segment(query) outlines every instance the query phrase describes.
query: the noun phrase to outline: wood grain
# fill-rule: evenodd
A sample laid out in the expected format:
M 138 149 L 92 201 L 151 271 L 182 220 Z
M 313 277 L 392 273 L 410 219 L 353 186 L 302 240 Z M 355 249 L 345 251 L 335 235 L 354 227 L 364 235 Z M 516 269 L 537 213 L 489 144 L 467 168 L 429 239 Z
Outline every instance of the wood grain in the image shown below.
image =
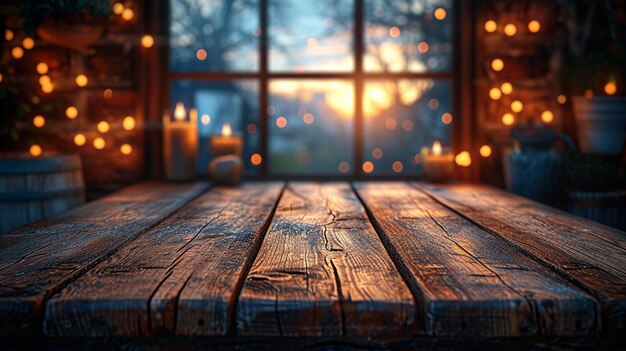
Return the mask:
M 383 240 L 399 265 L 414 293 L 420 308 L 421 321 L 427 334 L 439 336 L 524 336 L 541 334 L 548 335 L 592 335 L 596 329 L 596 302 L 590 297 L 531 259 L 519 253 L 515 247 L 477 227 L 406 183 L 359 183 L 354 186 L 381 232 Z
M 596 297 L 602 305 L 602 329 L 609 334 L 625 335 L 626 329 L 626 233 L 563 212 L 524 198 L 486 186 L 468 185 L 457 185 L 435 186 L 417 185 L 422 189 L 444 204 L 491 232 L 500 236 L 560 273 L 564 277 L 572 281 Z
M 246 184 L 236 188 L 214 188 L 136 239 L 96 266 L 53 297 L 46 306 L 45 331 L 48 336 L 135 336 L 177 332 L 183 335 L 202 334 L 209 335 L 226 333 L 235 301 L 245 274 L 260 243 L 283 187 L 283 183 Z
M 37 222 L 8 233 L 0 237 L 0 316 L 4 324 L 0 331 L 0 336 L 12 336 L 40 334 L 42 329 L 43 304 L 46 299 L 65 285 L 88 270 L 101 260 L 140 233 L 148 229 L 197 196 L 209 186 L 203 183 L 185 184 L 172 184 L 153 182 L 147 182 L 136 185 L 53 218 Z
M 367 218 L 363 208 L 348 184 L 289 183 L 278 205 L 274 218 L 262 246 L 242 289 L 237 308 L 237 330 L 240 335 L 273 336 L 356 336 L 366 338 L 375 338 L 414 335 L 416 331 L 414 300 Z

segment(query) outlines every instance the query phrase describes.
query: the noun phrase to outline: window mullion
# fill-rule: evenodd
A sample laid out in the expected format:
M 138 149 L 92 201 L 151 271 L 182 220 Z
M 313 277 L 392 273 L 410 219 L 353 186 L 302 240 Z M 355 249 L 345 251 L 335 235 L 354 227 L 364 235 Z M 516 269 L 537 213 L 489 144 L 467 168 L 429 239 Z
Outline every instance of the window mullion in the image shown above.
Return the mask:
M 261 135 L 260 141 L 261 145 L 261 155 L 263 155 L 264 160 L 261 165 L 261 171 L 263 176 L 267 176 L 269 167 L 270 157 L 270 153 L 268 148 L 269 130 L 267 121 L 268 93 L 268 30 L 269 0 L 260 0 L 259 19 L 259 25 L 261 30 L 260 41 L 260 49 L 259 100 L 259 124 Z
M 363 29 L 364 14 L 363 5 L 364 0 L 354 0 L 354 56 L 355 68 L 354 91 L 354 147 L 353 151 L 354 155 L 354 175 L 358 177 L 364 176 L 361 166 L 363 162 L 363 105 L 362 101 L 363 95 Z

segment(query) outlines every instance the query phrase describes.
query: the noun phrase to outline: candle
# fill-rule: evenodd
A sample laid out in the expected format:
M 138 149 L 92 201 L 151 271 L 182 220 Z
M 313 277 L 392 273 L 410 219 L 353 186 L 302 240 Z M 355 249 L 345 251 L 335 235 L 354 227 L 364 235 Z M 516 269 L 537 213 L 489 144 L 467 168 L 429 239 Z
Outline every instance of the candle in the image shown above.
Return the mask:
M 430 181 L 437 182 L 443 182 L 452 178 L 454 170 L 454 156 L 449 148 L 443 149 L 440 142 L 436 140 L 433 144 L 432 148 L 424 147 L 422 149 L 422 156 L 426 178 Z
M 197 121 L 197 113 L 190 113 L 190 119 L 186 120 L 186 112 L 183 103 L 179 102 L 176 106 L 174 113 L 174 120 L 172 121 L 169 114 L 165 114 L 163 120 L 164 144 L 164 166 L 165 176 L 167 180 L 181 181 L 192 180 L 195 175 L 195 167 L 198 138 Z
M 232 130 L 230 124 L 225 123 L 222 127 L 221 135 L 215 135 L 211 136 L 210 141 L 212 152 L 213 159 L 214 158 L 225 155 L 235 155 L 241 158 L 242 156 L 243 138 L 239 135 L 233 135 Z

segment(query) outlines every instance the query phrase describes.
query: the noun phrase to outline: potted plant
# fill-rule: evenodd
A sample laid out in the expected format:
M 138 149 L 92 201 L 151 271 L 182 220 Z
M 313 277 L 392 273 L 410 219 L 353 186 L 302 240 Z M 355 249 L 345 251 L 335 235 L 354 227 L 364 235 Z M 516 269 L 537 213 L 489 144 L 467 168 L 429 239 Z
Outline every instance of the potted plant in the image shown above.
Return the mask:
M 572 103 L 580 149 L 584 154 L 599 155 L 618 155 L 622 153 L 626 134 L 626 52 L 623 34 L 625 25 L 617 16 L 612 1 L 601 2 L 587 1 L 562 1 L 565 11 L 566 25 L 569 36 L 568 44 L 569 52 L 564 56 L 563 81 L 565 89 L 572 97 Z

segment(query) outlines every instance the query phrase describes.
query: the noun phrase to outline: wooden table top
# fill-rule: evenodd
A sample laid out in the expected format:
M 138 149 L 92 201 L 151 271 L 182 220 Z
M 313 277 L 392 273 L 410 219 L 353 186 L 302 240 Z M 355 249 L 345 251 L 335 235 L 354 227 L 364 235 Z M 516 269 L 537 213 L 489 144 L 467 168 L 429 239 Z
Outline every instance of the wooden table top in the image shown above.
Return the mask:
M 329 338 L 366 342 L 423 338 L 623 338 L 626 333 L 626 233 L 597 224 L 488 186 L 462 184 L 440 185 L 407 182 L 307 183 L 257 182 L 234 187 L 212 187 L 204 183 L 179 184 L 146 181 L 58 216 L 0 235 L 0 339 L 31 338 L 170 336 Z

